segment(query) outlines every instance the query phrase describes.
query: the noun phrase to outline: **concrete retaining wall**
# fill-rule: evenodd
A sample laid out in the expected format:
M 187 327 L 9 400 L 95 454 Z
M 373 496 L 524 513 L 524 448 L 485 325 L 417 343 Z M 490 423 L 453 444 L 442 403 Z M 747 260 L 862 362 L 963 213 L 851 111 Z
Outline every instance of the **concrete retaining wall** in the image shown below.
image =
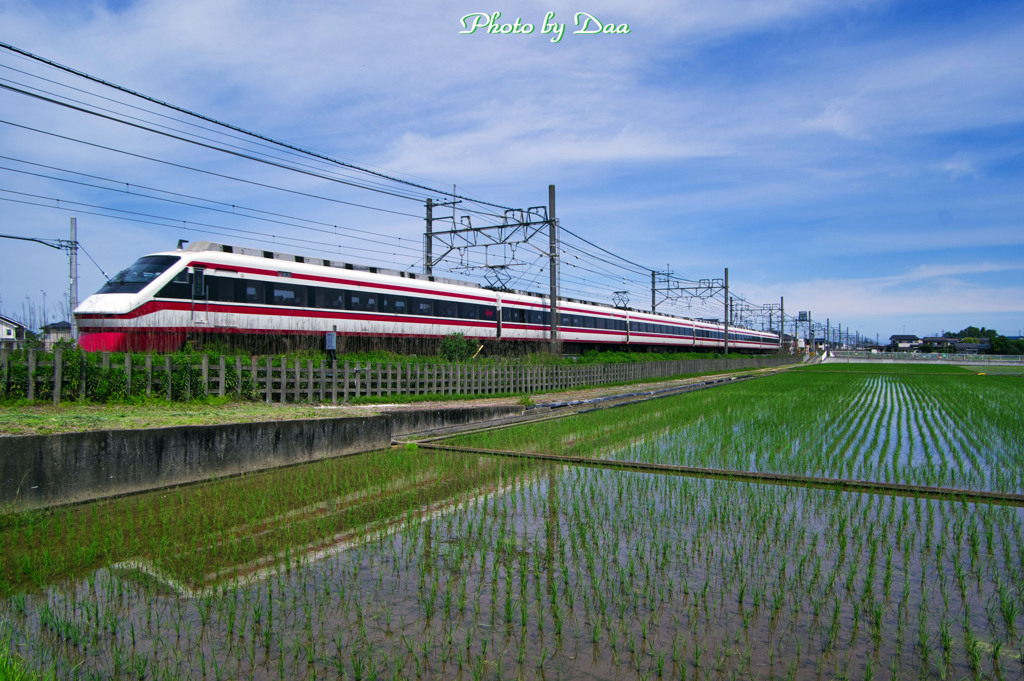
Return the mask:
M 437 410 L 413 410 L 376 416 L 127 430 L 102 431 L 0 438 L 0 512 L 9 504 L 18 510 L 91 500 L 390 447 L 392 437 L 434 427 L 478 422 L 523 412 L 522 407 L 469 407 Z
M 522 413 L 522 406 L 487 406 L 389 412 L 379 416 L 161 428 L 142 430 L 97 431 L 48 435 L 0 437 L 0 513 L 9 508 L 25 509 L 85 501 L 379 449 L 390 446 L 393 437 L 437 428 L 482 422 Z M 707 371 L 748 366 L 774 366 L 795 361 L 789 357 L 752 357 L 726 360 L 689 360 L 703 365 L 687 367 L 687 371 Z

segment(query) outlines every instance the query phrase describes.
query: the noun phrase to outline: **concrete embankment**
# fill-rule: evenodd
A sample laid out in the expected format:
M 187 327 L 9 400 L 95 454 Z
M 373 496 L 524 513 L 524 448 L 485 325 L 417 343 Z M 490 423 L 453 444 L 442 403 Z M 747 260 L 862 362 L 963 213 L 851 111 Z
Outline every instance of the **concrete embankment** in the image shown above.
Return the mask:
M 393 438 L 419 431 L 489 421 L 523 413 L 520 406 L 480 406 L 474 407 L 400 411 L 371 416 L 159 428 L 142 430 L 112 430 L 0 438 L 0 508 L 28 509 L 79 502 L 375 450 L 391 446 Z

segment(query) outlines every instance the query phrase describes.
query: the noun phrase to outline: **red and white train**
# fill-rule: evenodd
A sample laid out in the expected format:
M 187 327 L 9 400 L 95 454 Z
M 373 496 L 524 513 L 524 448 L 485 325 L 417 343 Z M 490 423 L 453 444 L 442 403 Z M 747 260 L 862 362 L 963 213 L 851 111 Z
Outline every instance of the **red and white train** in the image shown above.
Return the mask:
M 146 255 L 118 274 L 74 310 L 82 348 L 91 351 L 170 351 L 180 348 L 188 337 L 225 335 L 259 337 L 309 335 L 323 336 L 334 328 L 340 336 L 436 339 L 457 331 L 472 339 L 544 343 L 550 336 L 549 297 L 529 293 L 494 291 L 464 282 L 203 241 L 184 249 Z M 565 347 L 576 351 L 590 347 L 722 349 L 724 341 L 721 323 L 635 311 L 560 297 L 559 335 Z M 778 350 L 779 340 L 776 334 L 742 328 L 729 327 L 729 351 L 761 352 Z

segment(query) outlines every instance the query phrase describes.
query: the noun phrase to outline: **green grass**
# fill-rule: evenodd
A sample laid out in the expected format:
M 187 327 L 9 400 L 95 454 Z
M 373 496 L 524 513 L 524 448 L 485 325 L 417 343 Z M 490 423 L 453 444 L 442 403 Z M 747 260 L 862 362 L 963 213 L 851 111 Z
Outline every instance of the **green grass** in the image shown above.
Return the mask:
M 299 545 L 313 543 L 412 511 L 489 479 L 496 467 L 493 462 L 470 459 L 460 455 L 428 453 L 398 448 L 324 461 L 75 506 L 0 515 L 0 596 L 17 588 L 37 587 L 126 559 L 147 560 L 179 582 L 201 584 L 205 576 Z M 510 471 L 530 465 L 524 463 L 505 468 Z
M 321 409 L 309 404 L 268 405 L 262 402 L 241 402 L 223 398 L 209 398 L 203 401 L 181 402 L 169 402 L 161 400 L 143 400 L 127 404 L 94 404 L 70 402 L 56 406 L 46 403 L 21 403 L 4 406 L 0 411 L 0 435 L 41 435 L 64 432 L 135 429 L 175 426 L 338 417 L 339 411 L 330 409 Z
M 469 454 L 439 454 L 414 446 L 116 500 L 0 518 L 0 567 L 7 584 L 0 597 L 0 628 L 9 620 L 11 636 L 0 649 L 17 650 L 27 669 L 54 669 L 55 677 L 177 679 L 284 678 L 566 678 L 629 679 L 1020 678 L 1024 645 L 1024 515 L 1015 507 L 545 464 Z M 530 445 L 592 455 L 765 466 L 928 479 L 943 458 L 964 484 L 1020 484 L 1022 424 L 1017 377 L 790 372 L 779 376 L 487 434 L 507 446 Z M 200 590 L 177 590 L 140 567 L 110 565 L 125 558 L 156 567 Z M 1003 477 L 978 475 L 995 466 Z
M 976 373 L 972 367 L 965 367 L 953 365 L 927 363 L 923 362 L 883 363 L 879 361 L 870 363 L 854 363 L 828 362 L 820 364 L 800 366 L 797 370 L 815 373 L 825 372 L 848 373 L 908 374 L 955 374 Z

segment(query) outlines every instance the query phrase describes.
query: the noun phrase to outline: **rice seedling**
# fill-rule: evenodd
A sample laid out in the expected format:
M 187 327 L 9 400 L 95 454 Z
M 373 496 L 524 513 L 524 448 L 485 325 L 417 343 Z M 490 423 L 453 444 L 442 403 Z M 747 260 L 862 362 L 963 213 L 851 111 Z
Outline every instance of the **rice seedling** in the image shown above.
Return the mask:
M 13 517 L 0 530 L 5 553 L 0 621 L 28 665 L 63 677 L 210 678 L 617 678 L 787 678 L 901 676 L 925 668 L 950 677 L 1021 678 L 1023 518 L 1018 507 L 572 466 L 418 448 L 389 451 L 59 511 Z M 466 445 L 818 475 L 839 474 L 918 484 L 941 482 L 1019 492 L 1021 455 L 1019 421 L 999 380 L 979 386 L 972 376 L 833 374 L 807 372 L 532 426 L 459 437 Z

